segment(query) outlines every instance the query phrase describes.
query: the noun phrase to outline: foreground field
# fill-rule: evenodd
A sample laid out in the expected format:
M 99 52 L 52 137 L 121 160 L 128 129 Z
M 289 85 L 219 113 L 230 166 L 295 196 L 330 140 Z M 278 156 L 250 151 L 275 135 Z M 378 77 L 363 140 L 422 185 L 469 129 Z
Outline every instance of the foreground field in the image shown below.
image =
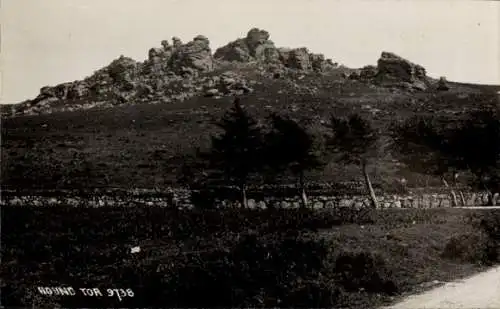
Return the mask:
M 412 210 L 392 209 L 375 211 L 339 209 L 317 212 L 302 210 L 222 210 L 216 211 L 174 210 L 163 208 L 52 208 L 2 207 L 2 217 L 16 220 L 5 220 L 2 229 L 2 303 L 11 306 L 51 304 L 57 303 L 65 307 L 119 306 L 206 307 L 307 307 L 364 308 L 389 303 L 404 295 L 427 288 L 434 283 L 459 278 L 481 270 L 497 260 L 497 244 L 499 210 L 445 209 Z M 73 296 L 41 296 L 35 288 L 39 286 L 70 286 L 75 288 L 132 289 L 134 297 L 86 297 L 80 294 Z M 132 253 L 132 247 L 141 247 L 140 252 Z

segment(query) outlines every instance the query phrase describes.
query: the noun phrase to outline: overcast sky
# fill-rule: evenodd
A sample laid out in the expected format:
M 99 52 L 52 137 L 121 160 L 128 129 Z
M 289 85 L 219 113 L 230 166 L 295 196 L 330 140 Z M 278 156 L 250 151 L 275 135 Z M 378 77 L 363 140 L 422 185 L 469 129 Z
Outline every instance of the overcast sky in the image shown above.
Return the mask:
M 107 64 L 122 54 L 141 61 L 146 58 L 149 48 L 160 45 L 161 40 L 177 36 L 186 42 L 200 33 L 208 37 L 213 50 L 247 33 L 251 27 L 266 29 L 277 46 L 290 47 L 306 46 L 313 52 L 322 53 L 333 61 L 353 67 L 375 64 L 382 51 L 391 51 L 424 66 L 432 77 L 447 76 L 449 80 L 495 84 L 500 84 L 500 3 L 496 1 L 438 0 L 239 0 L 7 0 L 1 0 L 1 50 L 0 54 L 1 86 L 1 103 L 14 103 L 35 97 L 42 86 L 80 79 Z

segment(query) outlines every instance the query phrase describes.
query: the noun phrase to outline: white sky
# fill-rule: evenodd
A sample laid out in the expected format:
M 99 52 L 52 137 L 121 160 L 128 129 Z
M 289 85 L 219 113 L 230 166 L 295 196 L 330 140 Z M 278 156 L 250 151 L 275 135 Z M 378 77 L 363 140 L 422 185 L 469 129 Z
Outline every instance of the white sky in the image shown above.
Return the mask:
M 15 103 L 36 96 L 42 86 L 80 79 L 107 64 L 122 54 L 141 61 L 146 58 L 149 48 L 160 45 L 161 40 L 179 36 L 185 43 L 200 33 L 210 38 L 212 50 L 245 35 L 251 27 L 266 29 L 277 46 L 290 47 L 306 46 L 313 52 L 322 53 L 333 61 L 353 67 L 375 64 L 382 51 L 391 51 L 424 66 L 432 77 L 447 76 L 448 80 L 500 84 L 500 1 L 439 0 L 210 0 L 1 0 L 1 42 L 0 61 L 1 103 Z

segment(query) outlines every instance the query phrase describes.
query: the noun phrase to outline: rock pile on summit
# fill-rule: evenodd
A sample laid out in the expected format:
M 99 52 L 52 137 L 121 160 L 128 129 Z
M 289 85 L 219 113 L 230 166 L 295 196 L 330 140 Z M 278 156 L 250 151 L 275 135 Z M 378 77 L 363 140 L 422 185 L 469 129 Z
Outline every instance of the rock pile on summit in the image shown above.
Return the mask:
M 192 83 L 181 83 L 185 85 L 192 84 L 189 89 L 178 87 L 178 93 L 172 93 L 172 83 L 179 83 L 182 79 L 192 80 L 197 78 L 199 74 L 213 71 L 215 64 L 209 44 L 209 39 L 200 35 L 195 37 L 192 41 L 185 44 L 177 37 L 172 37 L 172 46 L 167 40 L 163 40 L 160 48 L 151 48 L 148 53 L 148 59 L 142 63 L 127 57 L 121 56 L 113 61 L 107 66 L 97 71 L 92 75 L 81 81 L 65 83 L 52 87 L 47 86 L 42 88 L 38 97 L 24 105 L 32 112 L 46 112 L 51 109 L 53 102 L 68 100 L 72 100 L 72 105 L 78 105 L 77 108 L 85 108 L 74 101 L 86 99 L 95 103 L 83 105 L 89 108 L 104 104 L 108 106 L 130 102 L 158 101 L 167 102 L 177 99 L 186 99 L 195 95 L 203 88 Z M 61 110 L 68 109 L 62 106 Z
M 392 53 L 383 52 L 376 66 L 367 66 L 358 70 L 344 70 L 320 54 L 311 53 L 307 48 L 278 48 L 270 38 L 270 34 L 264 30 L 253 28 L 245 36 L 217 49 L 212 55 L 209 39 L 201 34 L 184 44 L 179 37 L 172 37 L 171 42 L 165 40 L 161 41 L 161 46 L 149 49 L 146 61 L 138 62 L 125 56 L 121 56 L 83 80 L 60 84 L 52 87 L 43 87 L 37 97 L 16 106 L 15 112 L 27 114 L 46 113 L 57 111 L 93 108 L 97 106 L 109 107 L 115 105 L 146 102 L 151 103 L 166 103 L 185 100 L 197 96 L 217 97 L 241 95 L 253 92 L 257 83 L 262 84 L 262 78 L 282 79 L 287 82 L 314 72 L 327 73 L 337 67 L 348 79 L 361 80 L 383 86 L 403 88 L 409 90 L 424 90 L 428 85 L 425 69 Z M 448 87 L 443 79 L 438 86 L 439 90 L 444 90 Z M 314 90 L 314 83 L 306 87 L 309 93 Z M 304 88 L 298 84 L 293 87 L 299 89 Z
M 191 42 L 183 43 L 179 37 L 172 37 L 171 43 L 167 40 L 161 41 L 161 46 L 149 49 L 145 62 L 138 62 L 125 56 L 121 56 L 83 80 L 42 88 L 38 97 L 19 105 L 19 111 L 29 113 L 44 113 L 60 110 L 70 110 L 141 102 L 166 103 L 178 100 L 184 100 L 194 96 L 210 96 L 214 97 L 240 95 L 253 92 L 252 83 L 242 75 L 234 72 L 223 72 L 222 68 L 231 61 L 245 65 L 255 65 L 255 73 L 282 77 L 286 70 L 307 72 L 322 71 L 333 64 L 321 54 L 310 53 L 306 48 L 277 48 L 271 40 L 268 31 L 252 28 L 245 38 L 238 39 L 218 49 L 213 56 L 208 37 L 201 35 L 195 36 Z M 218 74 L 213 72 L 219 68 Z
M 243 62 L 250 62 L 254 61 L 266 63 L 280 64 L 287 68 L 308 71 L 323 71 L 329 66 L 333 66 L 332 60 L 327 59 L 321 54 L 314 54 L 309 52 L 307 48 L 296 48 L 292 49 L 286 48 L 277 48 L 273 41 L 269 40 L 270 36 L 268 32 L 257 28 L 253 28 L 248 32 L 246 37 L 238 39 L 216 50 L 214 56 L 217 60 Z

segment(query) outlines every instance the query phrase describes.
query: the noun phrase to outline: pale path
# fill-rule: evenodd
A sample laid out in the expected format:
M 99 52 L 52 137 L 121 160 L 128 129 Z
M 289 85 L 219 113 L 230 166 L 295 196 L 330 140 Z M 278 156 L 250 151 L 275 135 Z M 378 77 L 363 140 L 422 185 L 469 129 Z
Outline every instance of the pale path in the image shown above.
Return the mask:
M 480 273 L 468 278 L 449 283 L 418 295 L 410 296 L 401 302 L 391 306 L 382 308 L 389 309 L 423 309 L 462 308 L 466 309 L 479 308 L 484 309 L 489 308 L 500 309 L 500 265 L 487 271 Z
M 448 207 L 446 208 L 451 208 L 468 209 L 500 209 L 500 206 L 460 206 L 458 207 Z

